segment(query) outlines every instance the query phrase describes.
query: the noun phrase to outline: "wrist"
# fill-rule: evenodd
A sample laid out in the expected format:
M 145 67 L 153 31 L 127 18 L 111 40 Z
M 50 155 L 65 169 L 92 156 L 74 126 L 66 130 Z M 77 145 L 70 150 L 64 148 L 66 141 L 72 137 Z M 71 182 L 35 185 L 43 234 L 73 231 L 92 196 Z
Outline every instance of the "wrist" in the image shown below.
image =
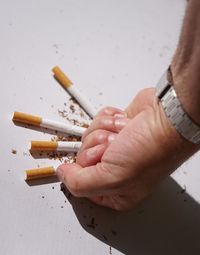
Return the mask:
M 187 140 L 181 135 L 179 134 L 175 128 L 171 123 L 167 117 L 164 111 L 162 104 L 158 101 L 158 110 L 161 127 L 162 130 L 160 139 L 164 140 L 163 141 L 164 146 L 166 155 L 170 155 L 168 156 L 174 158 L 174 163 L 177 164 L 177 168 L 180 165 L 195 153 L 200 149 L 200 145 L 197 145 L 192 143 Z
M 171 68 L 173 81 L 173 85 L 175 89 L 177 95 L 184 109 L 194 121 L 200 125 L 200 76 L 199 71 L 196 70 L 198 66 L 194 66 L 189 64 L 181 65 L 180 63 L 180 59 L 178 62 L 175 57 L 172 63 Z M 200 69 L 200 64 L 199 67 Z

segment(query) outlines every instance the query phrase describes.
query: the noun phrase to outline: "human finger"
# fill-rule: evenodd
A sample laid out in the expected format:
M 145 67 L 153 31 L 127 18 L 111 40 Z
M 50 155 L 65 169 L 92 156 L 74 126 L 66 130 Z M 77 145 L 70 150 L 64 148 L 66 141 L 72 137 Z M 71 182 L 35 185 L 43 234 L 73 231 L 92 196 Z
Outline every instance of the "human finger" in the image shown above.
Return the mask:
M 102 156 L 105 151 L 107 147 L 107 144 L 99 144 L 95 146 L 90 148 L 86 149 L 80 153 L 77 157 L 76 163 L 82 166 L 82 167 L 86 167 L 89 166 L 94 165 L 101 161 Z
M 90 133 L 96 131 L 94 130 L 101 129 L 106 130 L 112 132 L 118 133 L 119 132 L 126 126 L 129 121 L 129 119 L 125 117 L 125 118 L 117 116 L 118 117 L 108 116 L 101 116 L 103 117 L 99 117 L 93 120 L 92 124 L 90 125 L 84 133 L 82 137 L 82 142 L 84 142 L 84 140 Z
M 84 140 L 84 142 L 78 152 L 77 156 L 79 156 L 83 151 L 87 149 L 95 146 L 99 144 L 105 144 L 109 143 L 114 140 L 117 134 L 109 131 L 100 129 L 101 130 L 95 130 L 95 131 L 90 133 Z
M 125 117 L 127 117 L 127 116 L 126 112 L 118 108 L 107 106 L 109 107 L 105 107 L 100 110 L 96 115 L 94 118 L 97 118 L 101 116 L 112 116 L 117 115 Z
M 76 163 L 71 164 L 67 163 L 69 164 L 63 164 L 58 167 L 56 172 L 58 177 L 61 182 L 63 182 L 72 194 L 78 197 L 88 197 L 101 195 L 106 193 L 117 181 L 110 171 L 108 171 L 102 163 L 99 163 L 85 168 Z

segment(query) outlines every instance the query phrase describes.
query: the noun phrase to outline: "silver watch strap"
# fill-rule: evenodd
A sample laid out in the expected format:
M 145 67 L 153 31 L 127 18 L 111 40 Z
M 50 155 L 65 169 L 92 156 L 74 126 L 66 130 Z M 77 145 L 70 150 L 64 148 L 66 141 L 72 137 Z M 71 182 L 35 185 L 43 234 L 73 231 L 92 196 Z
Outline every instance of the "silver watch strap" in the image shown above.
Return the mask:
M 161 78 L 158 84 L 157 85 L 156 94 L 157 96 L 160 100 L 163 107 L 165 113 L 167 117 L 171 123 L 180 134 L 186 139 L 195 144 L 196 144 L 200 143 L 200 129 L 199 125 L 194 122 L 191 118 L 185 111 L 182 106 L 172 85 L 170 84 L 169 79 L 169 70 L 165 72 L 165 73 Z

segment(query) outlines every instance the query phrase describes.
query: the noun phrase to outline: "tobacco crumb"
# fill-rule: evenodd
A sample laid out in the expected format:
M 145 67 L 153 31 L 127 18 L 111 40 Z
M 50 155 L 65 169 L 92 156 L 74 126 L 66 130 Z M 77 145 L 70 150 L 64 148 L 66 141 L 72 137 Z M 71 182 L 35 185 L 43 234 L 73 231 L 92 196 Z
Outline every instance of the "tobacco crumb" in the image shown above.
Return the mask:
M 83 122 L 82 127 L 87 128 L 89 127 L 89 125 L 85 123 L 84 124 Z
M 94 229 L 95 229 L 95 226 L 90 224 L 87 224 L 87 227 Z
M 87 223 L 87 227 L 89 227 L 95 229 L 97 225 L 96 223 L 95 225 L 95 219 L 96 218 L 92 217 L 91 221 L 88 225 Z
M 75 111 L 75 106 L 71 104 L 70 107 L 71 112 L 74 113 Z
M 11 172 L 10 168 L 9 170 L 8 168 L 8 172 Z
M 186 188 L 183 188 L 180 193 L 183 194 L 186 192 Z
M 184 194 L 186 191 L 186 187 L 185 184 L 181 190 L 176 193 L 180 194 Z
M 114 230 L 112 230 L 111 232 L 115 237 L 117 234 L 118 233 Z
M 98 95 L 102 96 L 104 94 L 101 92 L 99 92 Z
M 59 116 L 60 116 L 69 122 L 74 125 L 81 126 L 83 125 L 83 122 L 88 122 L 91 120 L 89 116 L 88 116 L 77 102 L 75 99 L 71 98 L 70 98 L 67 104 L 65 101 L 64 106 L 65 107 L 61 110 L 62 109 L 58 109 L 58 112 Z M 82 119 L 83 119 L 83 121 L 79 120 Z M 72 114 L 73 116 L 73 117 L 71 116 Z
M 93 217 L 91 220 L 91 224 L 94 225 L 95 218 Z
M 61 208 L 64 208 L 62 205 Z
M 65 192 L 65 188 L 64 185 L 61 184 L 60 191 L 62 191 L 64 193 Z
M 40 97 L 40 100 L 43 100 L 43 97 Z
M 11 150 L 12 154 L 17 154 L 17 150 L 13 149 L 12 148 L 12 152 Z
M 54 43 L 56 44 L 51 45 L 55 48 L 58 49 L 58 47 L 59 49 L 58 44 Z
M 43 199 L 46 197 L 42 196 L 42 200 Z
M 68 202 L 66 201 L 65 199 L 64 203 Z
M 54 189 L 54 186 L 52 186 L 52 189 Z
M 112 247 L 110 245 L 109 250 L 109 254 L 112 255 Z

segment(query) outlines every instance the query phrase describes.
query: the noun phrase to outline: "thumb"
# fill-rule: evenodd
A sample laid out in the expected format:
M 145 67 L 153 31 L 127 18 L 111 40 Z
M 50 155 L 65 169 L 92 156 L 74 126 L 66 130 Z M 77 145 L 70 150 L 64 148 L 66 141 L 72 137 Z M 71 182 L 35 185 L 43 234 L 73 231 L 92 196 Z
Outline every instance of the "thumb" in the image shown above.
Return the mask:
M 81 197 L 90 197 L 100 195 L 104 195 L 109 192 L 109 189 L 112 185 L 114 180 L 112 175 L 109 170 L 108 172 L 101 162 L 95 165 L 87 167 L 84 168 L 79 165 L 75 163 L 72 164 L 70 163 L 66 164 L 63 164 L 59 166 L 56 172 L 58 177 L 60 181 L 64 183 L 69 190 L 74 196 Z

